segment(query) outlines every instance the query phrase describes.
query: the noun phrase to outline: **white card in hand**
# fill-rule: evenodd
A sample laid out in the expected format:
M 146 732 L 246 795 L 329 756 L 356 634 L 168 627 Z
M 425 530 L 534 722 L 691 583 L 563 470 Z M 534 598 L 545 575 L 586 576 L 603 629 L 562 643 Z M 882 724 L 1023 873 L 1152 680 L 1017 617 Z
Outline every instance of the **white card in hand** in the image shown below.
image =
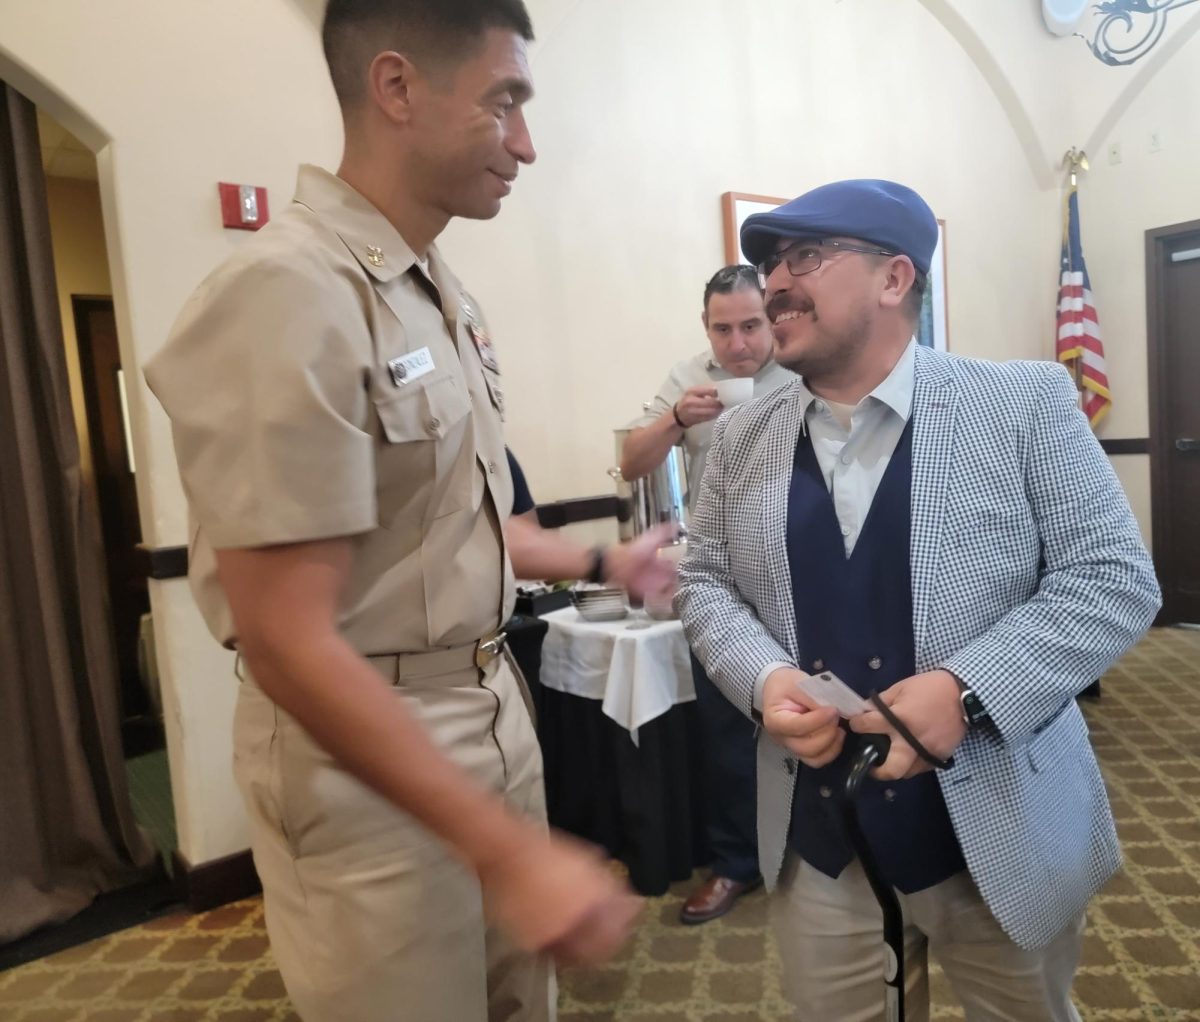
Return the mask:
M 870 704 L 862 698 L 830 671 L 824 671 L 817 674 L 808 676 L 795 683 L 805 694 L 820 705 L 830 705 L 835 707 L 843 717 L 852 717 L 871 709 Z

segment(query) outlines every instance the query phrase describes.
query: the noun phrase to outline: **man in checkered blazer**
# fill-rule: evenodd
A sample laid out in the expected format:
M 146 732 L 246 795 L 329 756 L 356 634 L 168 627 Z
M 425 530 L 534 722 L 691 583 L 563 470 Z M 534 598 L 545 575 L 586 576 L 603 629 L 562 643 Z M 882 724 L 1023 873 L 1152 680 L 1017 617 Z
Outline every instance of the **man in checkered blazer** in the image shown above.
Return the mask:
M 1161 601 L 1153 569 L 1121 487 L 1080 411 L 1068 373 L 1048 362 L 991 363 L 937 353 L 912 339 L 937 238 L 937 220 L 915 191 L 887 181 L 847 181 L 825 186 L 744 224 L 741 245 L 763 273 L 778 362 L 798 374 L 792 385 L 733 410 L 718 421 L 681 574 L 678 603 L 692 648 L 728 699 L 762 725 L 758 757 L 760 854 L 788 988 L 802 1019 L 824 1022 L 881 1018 L 883 996 L 879 909 L 840 829 L 836 801 L 860 733 L 886 732 L 892 749 L 858 799 L 863 831 L 904 909 L 909 1019 L 928 1017 L 927 950 L 933 950 L 971 1019 L 1077 1020 L 1070 998 L 1088 900 L 1119 866 L 1120 856 L 1108 800 L 1075 696 L 1132 645 L 1150 624 Z M 878 691 L 882 710 L 867 703 L 841 727 L 837 711 L 810 698 L 796 684 L 823 669 L 833 671 L 862 697 Z

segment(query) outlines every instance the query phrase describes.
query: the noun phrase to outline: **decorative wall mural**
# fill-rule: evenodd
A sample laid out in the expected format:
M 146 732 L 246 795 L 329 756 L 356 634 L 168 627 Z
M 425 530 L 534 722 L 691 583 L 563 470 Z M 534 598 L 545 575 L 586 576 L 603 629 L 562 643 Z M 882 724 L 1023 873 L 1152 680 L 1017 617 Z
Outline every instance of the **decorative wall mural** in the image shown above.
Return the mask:
M 1167 28 L 1169 14 L 1198 0 L 1106 0 L 1095 5 L 1094 9 L 1101 18 L 1088 45 L 1097 59 L 1111 66 L 1122 66 L 1132 64 L 1150 52 L 1161 39 Z

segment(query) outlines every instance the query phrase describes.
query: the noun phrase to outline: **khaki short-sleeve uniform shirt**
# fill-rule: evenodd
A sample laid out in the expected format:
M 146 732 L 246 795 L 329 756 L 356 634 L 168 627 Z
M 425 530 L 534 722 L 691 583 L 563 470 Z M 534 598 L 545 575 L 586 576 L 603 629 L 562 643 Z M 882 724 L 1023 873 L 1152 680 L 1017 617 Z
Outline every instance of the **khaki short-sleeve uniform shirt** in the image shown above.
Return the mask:
M 390 222 L 348 183 L 307 165 L 300 170 L 295 201 L 207 278 L 185 306 L 166 344 L 146 367 L 147 381 L 169 415 L 191 520 L 190 580 L 201 610 L 213 634 L 227 646 L 237 644 L 230 609 L 216 578 L 214 551 L 351 536 L 355 554 L 339 613 L 340 631 L 363 654 L 418 652 L 471 643 L 498 627 L 513 611 L 512 571 L 503 547 L 502 526 L 512 507 L 512 486 L 502 436 L 503 397 L 495 357 L 481 313 L 433 247 L 423 266 Z

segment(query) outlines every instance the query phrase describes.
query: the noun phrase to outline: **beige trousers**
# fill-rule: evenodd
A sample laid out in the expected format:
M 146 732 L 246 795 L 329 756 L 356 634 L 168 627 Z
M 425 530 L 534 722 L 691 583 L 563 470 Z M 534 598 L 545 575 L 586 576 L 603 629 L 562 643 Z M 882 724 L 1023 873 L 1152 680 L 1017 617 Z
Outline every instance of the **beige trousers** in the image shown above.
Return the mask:
M 933 887 L 911 895 L 899 895 L 905 922 L 905 1002 L 907 1022 L 927 1022 L 930 1013 L 927 956 L 931 950 L 963 1006 L 968 1022 L 1080 1022 L 1070 998 L 1071 983 L 1079 961 L 1084 923 L 1082 916 L 1049 946 L 1038 951 L 1024 951 L 1007 937 L 988 909 L 968 873 L 964 871 Z M 771 904 L 771 918 L 783 964 L 785 985 L 801 1022 L 881 1022 L 884 1018 L 883 949 L 881 911 L 857 860 L 836 879 L 828 878 L 789 850 Z
M 240 688 L 235 720 L 235 773 L 249 812 L 254 860 L 264 888 L 266 920 L 273 953 L 293 1003 L 305 1022 L 548 1022 L 554 1018 L 554 974 L 549 962 L 520 952 L 484 921 L 479 882 L 438 840 L 406 814 L 347 774 L 246 676 Z M 523 815 L 545 820 L 541 756 L 514 669 L 502 658 L 482 672 L 472 666 L 447 673 L 403 677 L 392 686 L 442 749 L 481 784 L 502 795 Z M 390 666 L 377 662 L 380 671 L 397 671 L 393 657 Z

